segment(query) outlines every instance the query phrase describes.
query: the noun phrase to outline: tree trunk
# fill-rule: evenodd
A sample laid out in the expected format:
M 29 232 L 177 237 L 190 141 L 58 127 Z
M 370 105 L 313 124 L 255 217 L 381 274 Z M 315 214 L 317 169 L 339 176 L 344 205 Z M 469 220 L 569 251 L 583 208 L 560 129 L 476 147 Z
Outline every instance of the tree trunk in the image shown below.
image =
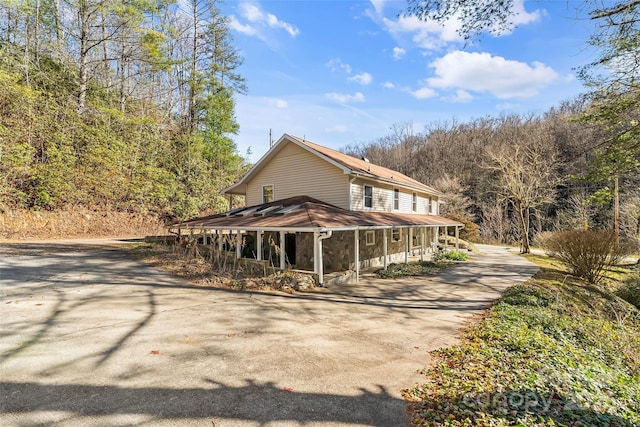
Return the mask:
M 530 253 L 529 239 L 528 232 L 528 209 L 524 209 L 521 202 L 517 200 L 516 206 L 518 213 L 518 217 L 521 234 L 521 254 Z
M 80 47 L 79 70 L 78 95 L 78 111 L 81 113 L 86 109 L 86 99 L 88 80 L 89 31 L 89 14 L 87 0 L 80 0 L 79 5 L 78 16 L 80 20 L 81 29 L 80 30 Z

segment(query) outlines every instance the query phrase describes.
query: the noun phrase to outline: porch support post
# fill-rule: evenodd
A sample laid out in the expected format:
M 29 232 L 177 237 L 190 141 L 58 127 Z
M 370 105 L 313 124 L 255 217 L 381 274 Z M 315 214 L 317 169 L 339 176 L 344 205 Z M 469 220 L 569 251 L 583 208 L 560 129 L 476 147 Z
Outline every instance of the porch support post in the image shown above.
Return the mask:
M 459 250 L 459 227 L 457 226 L 455 226 L 455 246 L 456 250 Z
M 420 261 L 423 262 L 424 260 L 425 246 L 424 242 L 425 238 L 425 229 L 426 228 L 422 227 L 420 229 L 420 240 L 421 244 L 420 255 Z
M 404 263 L 407 264 L 408 264 L 409 246 L 409 228 L 406 228 L 405 235 L 405 259 Z
M 261 262 L 263 253 L 262 248 L 263 243 L 262 240 L 262 230 L 257 230 L 256 239 L 256 259 Z
M 355 265 L 356 279 L 356 283 L 360 282 L 359 281 L 359 268 L 360 270 L 359 263 L 359 230 L 355 228 L 354 235 L 354 255 Z
M 223 235 L 222 230 L 217 230 L 218 245 L 218 249 L 221 254 L 223 250 Z
M 323 245 L 322 242 L 324 241 L 319 238 L 316 240 L 318 241 L 318 245 L 317 249 L 318 253 L 318 282 L 321 287 L 323 284 Z
M 280 242 L 280 270 L 284 270 L 286 266 L 285 261 L 286 263 L 285 240 L 285 234 L 284 230 L 279 232 Z
M 387 260 L 388 256 L 387 254 L 388 250 L 387 243 L 387 228 L 383 229 L 383 267 L 385 271 L 387 268 Z
M 448 242 L 448 226 L 446 226 L 444 227 L 445 235 L 445 248 L 448 248 L 449 243 Z
M 439 226 L 436 226 L 434 230 L 434 252 L 437 251 L 438 246 L 439 242 Z
M 318 257 L 319 237 L 319 232 L 315 231 L 314 230 L 313 237 L 313 253 L 314 269 L 314 273 L 319 274 L 318 264 L 318 260 L 319 256 Z
M 236 258 L 239 259 L 241 258 L 242 250 L 242 239 L 241 230 L 236 230 Z

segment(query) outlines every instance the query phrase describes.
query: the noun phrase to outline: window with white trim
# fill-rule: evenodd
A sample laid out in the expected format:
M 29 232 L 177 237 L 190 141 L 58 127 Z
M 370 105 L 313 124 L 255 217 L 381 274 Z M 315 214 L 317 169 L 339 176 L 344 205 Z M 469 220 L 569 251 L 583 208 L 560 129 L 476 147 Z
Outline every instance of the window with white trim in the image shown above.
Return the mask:
M 367 246 L 375 245 L 375 231 L 371 230 L 365 232 L 365 242 Z
M 428 202 L 428 213 L 432 213 L 433 209 L 432 211 L 432 204 L 433 202 L 431 197 L 429 197 Z
M 391 238 L 393 242 L 400 242 L 402 237 L 401 236 L 401 230 L 396 228 L 394 228 L 392 229 Z
M 373 187 L 368 185 L 364 185 L 363 187 L 364 207 L 367 208 L 373 208 Z
M 417 212 L 417 208 L 418 202 L 417 193 L 413 192 L 415 193 L 412 193 L 412 210 L 413 212 Z
M 399 189 L 394 189 L 393 192 L 393 209 L 395 210 L 399 210 L 400 208 L 400 193 Z
M 274 199 L 274 186 L 272 185 L 263 185 L 262 188 L 262 203 L 268 203 L 273 201 Z

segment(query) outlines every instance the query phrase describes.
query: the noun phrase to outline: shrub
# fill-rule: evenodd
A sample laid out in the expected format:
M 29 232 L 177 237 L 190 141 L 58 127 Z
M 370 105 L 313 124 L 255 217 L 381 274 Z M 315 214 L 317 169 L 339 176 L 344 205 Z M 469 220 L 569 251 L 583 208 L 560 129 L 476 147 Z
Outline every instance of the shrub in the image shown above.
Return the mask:
M 436 263 L 440 263 L 448 261 L 465 261 L 469 259 L 469 255 L 463 251 L 455 250 L 440 250 L 432 254 L 432 262 Z
M 450 215 L 449 213 L 442 216 L 462 223 L 465 226 L 459 230 L 459 238 L 466 241 L 475 243 L 482 242 L 482 238 L 480 235 L 480 230 L 478 225 L 464 216 L 462 215 L 451 213 Z
M 640 272 L 625 281 L 616 292 L 618 296 L 640 309 Z
M 619 244 L 613 232 L 609 231 L 579 230 L 570 230 L 556 233 L 549 233 L 539 236 L 538 240 L 547 253 L 547 254 L 560 260 L 564 263 L 572 274 L 595 284 L 603 279 L 606 267 L 617 264 L 625 255 L 630 253 L 632 247 L 628 244 Z

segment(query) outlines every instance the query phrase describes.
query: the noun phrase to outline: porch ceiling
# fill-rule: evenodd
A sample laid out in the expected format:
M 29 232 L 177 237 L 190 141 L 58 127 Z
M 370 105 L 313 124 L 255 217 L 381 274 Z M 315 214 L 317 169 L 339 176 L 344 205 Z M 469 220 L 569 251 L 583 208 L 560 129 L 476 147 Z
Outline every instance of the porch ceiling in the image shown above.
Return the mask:
M 447 226 L 463 226 L 463 224 L 450 219 L 434 215 L 402 214 L 397 213 L 349 211 L 307 196 L 298 196 L 259 205 L 234 209 L 224 213 L 192 219 L 179 224 L 174 224 L 171 229 L 185 228 L 231 230 L 257 230 L 310 231 L 370 229 Z

